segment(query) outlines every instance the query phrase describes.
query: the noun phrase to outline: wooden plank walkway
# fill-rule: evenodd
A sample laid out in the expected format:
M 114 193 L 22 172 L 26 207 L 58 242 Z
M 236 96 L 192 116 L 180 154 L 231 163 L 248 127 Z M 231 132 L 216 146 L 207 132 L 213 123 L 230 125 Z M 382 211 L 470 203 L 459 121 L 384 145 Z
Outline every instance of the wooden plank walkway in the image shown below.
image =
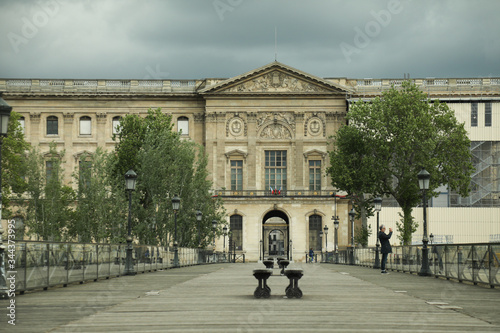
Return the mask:
M 254 299 L 252 295 L 258 281 L 251 275 L 253 269 L 263 265 L 254 264 L 228 264 L 197 266 L 107 280 L 28 294 L 16 297 L 16 325 L 14 329 L 6 324 L 5 301 L 1 301 L 0 332 L 209 332 L 457 332 L 500 332 L 500 291 L 432 278 L 425 278 L 403 273 L 380 274 L 378 270 L 367 268 L 325 264 L 294 264 L 304 269 L 305 274 L 299 284 L 304 294 L 302 299 L 285 299 L 286 277 L 273 276 L 268 280 L 273 293 L 270 299 Z M 275 274 L 279 276 L 279 270 L 275 268 Z

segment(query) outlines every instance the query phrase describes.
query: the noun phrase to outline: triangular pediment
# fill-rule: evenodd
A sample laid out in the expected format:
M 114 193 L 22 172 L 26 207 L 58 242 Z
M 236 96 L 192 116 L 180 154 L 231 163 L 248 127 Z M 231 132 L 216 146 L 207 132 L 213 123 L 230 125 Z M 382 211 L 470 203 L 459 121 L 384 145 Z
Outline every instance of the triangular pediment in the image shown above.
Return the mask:
M 298 70 L 278 62 L 274 62 L 267 65 L 243 74 L 223 81 L 209 87 L 205 88 L 198 92 L 204 94 L 343 94 L 350 92 L 350 89 Z

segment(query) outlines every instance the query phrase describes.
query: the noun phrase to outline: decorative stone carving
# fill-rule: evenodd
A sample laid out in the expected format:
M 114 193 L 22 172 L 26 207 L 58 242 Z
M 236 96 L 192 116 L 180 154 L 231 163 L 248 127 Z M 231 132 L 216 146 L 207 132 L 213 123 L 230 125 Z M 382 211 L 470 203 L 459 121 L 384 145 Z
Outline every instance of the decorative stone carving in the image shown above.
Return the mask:
M 230 134 L 235 137 L 243 135 L 247 136 L 247 127 L 245 122 L 240 118 L 236 116 L 228 121 L 226 125 L 226 136 L 230 136 L 228 135 Z
M 265 139 L 292 139 L 292 135 L 289 129 L 284 126 L 284 125 L 278 123 L 274 123 L 267 126 L 262 130 L 260 134 L 260 138 Z
M 34 123 L 40 122 L 41 117 L 41 113 L 39 112 L 35 112 L 37 113 L 30 113 L 30 120 L 33 124 Z
M 304 125 L 304 136 L 307 136 L 308 134 L 312 136 L 317 136 L 321 135 L 326 136 L 326 124 L 325 120 L 320 117 L 319 117 L 317 113 L 313 113 L 313 116 L 308 118 L 305 124 Z
M 273 121 L 276 123 L 277 121 L 281 121 L 287 124 L 295 131 L 295 121 L 294 114 L 290 112 L 291 113 L 285 112 L 276 112 L 272 113 L 268 112 L 269 113 L 263 113 L 258 116 L 257 121 L 257 129 L 258 129 L 265 124 L 265 123 L 269 121 Z
M 72 113 L 65 113 L 63 114 L 64 122 L 67 123 L 72 123 L 74 119 L 74 114 Z
M 106 122 L 107 114 L 105 113 L 96 113 L 97 122 L 100 123 L 104 123 Z
M 194 114 L 194 121 L 197 122 L 204 122 L 205 118 L 205 114 L 201 113 L 198 113 Z
M 207 113 L 206 116 L 206 122 L 208 123 L 215 122 L 217 121 L 217 117 L 216 113 Z
M 236 85 L 225 90 L 227 92 L 299 92 L 328 92 L 328 90 L 322 87 L 297 78 L 278 71 L 275 71 L 259 76 L 251 80 Z

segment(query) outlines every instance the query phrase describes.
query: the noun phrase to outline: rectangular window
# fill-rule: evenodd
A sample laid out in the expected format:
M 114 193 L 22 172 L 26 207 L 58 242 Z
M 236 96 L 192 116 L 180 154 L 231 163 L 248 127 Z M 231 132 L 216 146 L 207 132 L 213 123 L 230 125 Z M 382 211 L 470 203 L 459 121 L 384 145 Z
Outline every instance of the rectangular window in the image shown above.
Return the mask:
M 19 120 L 19 121 L 21 128 L 22 133 L 25 134 L 25 117 L 21 117 Z
M 485 102 L 485 126 L 487 127 L 491 127 L 492 125 L 492 115 L 491 102 L 487 102 L 486 104 Z
M 47 125 L 47 135 L 58 135 L 58 118 L 54 116 L 49 116 L 46 123 Z
M 236 190 L 242 190 L 243 188 L 243 161 L 239 160 L 231 160 L 231 190 L 235 191 Z
M 478 125 L 478 106 L 476 102 L 472 102 L 474 103 L 471 103 L 471 126 L 473 127 L 477 127 Z
M 183 135 L 188 135 L 189 133 L 189 119 L 186 117 L 179 117 L 177 121 L 178 132 L 179 132 Z
M 80 135 L 91 135 L 91 118 L 89 117 L 82 117 L 80 120 Z
M 310 160 L 309 163 L 309 190 L 321 190 L 321 161 L 319 160 Z
M 53 161 L 46 161 L 45 165 L 46 167 L 46 181 L 49 182 L 53 174 Z
M 287 151 L 265 151 L 265 182 L 266 190 L 274 191 L 275 190 L 283 191 L 286 190 L 287 182 Z

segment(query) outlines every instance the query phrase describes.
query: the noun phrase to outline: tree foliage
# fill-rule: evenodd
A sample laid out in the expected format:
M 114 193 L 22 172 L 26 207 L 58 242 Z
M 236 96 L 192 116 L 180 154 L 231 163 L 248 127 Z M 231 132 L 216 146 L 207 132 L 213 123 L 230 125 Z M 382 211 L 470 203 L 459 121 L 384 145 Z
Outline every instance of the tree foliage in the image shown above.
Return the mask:
M 110 164 L 110 154 L 105 152 L 102 148 L 98 147 L 95 152 L 91 154 L 85 153 L 79 157 L 79 162 L 73 175 L 74 182 L 78 184 L 76 196 L 77 202 L 74 219 L 68 229 L 68 234 L 73 238 L 85 242 L 95 241 L 100 242 L 108 241 L 113 242 L 123 240 L 124 234 L 122 230 L 126 218 L 123 207 L 126 207 L 126 203 L 122 195 L 116 193 L 113 188 L 109 170 Z
M 357 217 L 362 219 L 362 227 L 367 228 L 367 217 L 373 215 L 373 195 L 367 195 L 377 193 L 378 189 L 378 181 L 381 177 L 381 170 L 372 167 L 376 163 L 373 151 L 373 142 L 357 128 L 353 126 L 342 126 L 333 137 L 333 143 L 334 149 L 329 152 L 330 160 L 330 166 L 327 171 L 331 178 L 332 185 L 337 188 L 347 192 L 348 196 L 352 198 L 354 207 L 357 213 Z
M 26 224 L 29 228 L 29 234 L 37 236 L 44 240 L 48 240 L 61 241 L 67 238 L 68 227 L 71 223 L 74 216 L 72 205 L 75 199 L 74 191 L 70 186 L 65 184 L 63 178 L 63 164 L 64 151 L 58 151 L 55 143 L 51 143 L 49 153 L 45 156 L 40 153 L 36 148 L 31 149 L 27 157 L 27 184 L 28 204 L 26 218 Z
M 3 138 L 2 149 L 2 218 L 8 218 L 12 215 L 9 209 L 11 199 L 19 199 L 26 189 L 26 183 L 25 179 L 26 171 L 26 162 L 25 153 L 29 150 L 30 146 L 25 140 L 24 134 L 19 121 L 21 115 L 12 110 L 8 127 L 8 136 Z
M 348 176 L 342 176 L 340 171 L 332 174 L 332 183 L 341 189 L 353 193 L 363 192 L 375 195 L 393 196 L 403 210 L 403 219 L 399 227 L 402 244 L 411 244 L 411 235 L 416 229 L 416 224 L 411 214 L 414 207 L 421 203 L 422 196 L 418 186 L 417 174 L 424 167 L 431 175 L 429 197 L 437 195 L 434 191 L 443 184 L 463 196 L 468 196 L 471 175 L 473 171 L 470 152 L 470 142 L 463 124 L 458 123 L 453 112 L 447 105 L 436 100 L 432 103 L 415 85 L 406 80 L 400 89 L 393 88 L 369 102 L 359 101 L 352 106 L 347 117 L 349 125 L 338 131 L 337 138 L 346 139 L 348 143 L 339 142 L 331 156 L 332 168 L 357 169 L 348 171 Z
M 190 141 L 182 139 L 179 134 L 172 130 L 171 117 L 162 113 L 160 109 L 148 111 L 148 115 L 144 119 L 134 115 L 125 116 L 122 120 L 115 138 L 118 142 L 116 146 L 112 170 L 117 184 L 119 180 L 123 183 L 123 176 L 127 170 L 134 169 L 138 175 L 136 190 L 133 194 L 133 233 L 138 236 L 142 243 L 160 243 L 165 244 L 170 242 L 175 233 L 174 214 L 171 201 L 176 194 L 181 198 L 181 207 L 177 216 L 177 241 L 180 246 L 198 246 L 198 233 L 200 237 L 200 243 L 205 244 L 208 236 L 212 233 L 211 224 L 212 219 L 222 221 L 224 213 L 220 200 L 213 200 L 210 193 L 211 183 L 207 179 L 207 159 L 202 148 Z M 195 211 L 200 209 L 203 213 L 203 220 L 199 228 L 196 223 Z

